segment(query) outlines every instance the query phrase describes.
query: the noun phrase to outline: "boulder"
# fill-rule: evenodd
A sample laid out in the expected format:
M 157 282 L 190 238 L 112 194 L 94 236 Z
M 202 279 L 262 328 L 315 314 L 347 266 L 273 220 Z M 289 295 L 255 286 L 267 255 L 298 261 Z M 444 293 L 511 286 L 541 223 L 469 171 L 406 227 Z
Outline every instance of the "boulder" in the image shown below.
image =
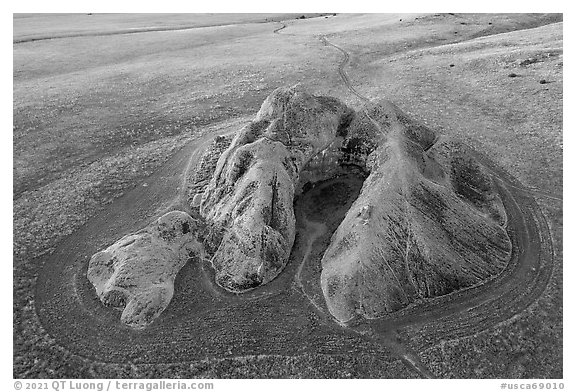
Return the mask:
M 179 211 L 172 211 L 162 216 L 158 220 L 142 230 L 124 237 L 106 249 L 93 255 L 90 260 L 87 275 L 88 279 L 93 285 L 100 300 L 105 305 L 123 309 L 121 320 L 124 324 L 136 329 L 143 329 L 162 313 L 171 301 L 174 290 L 174 281 L 177 274 L 194 252 L 198 254 L 202 251 L 201 245 L 197 242 L 198 222 L 186 213 Z

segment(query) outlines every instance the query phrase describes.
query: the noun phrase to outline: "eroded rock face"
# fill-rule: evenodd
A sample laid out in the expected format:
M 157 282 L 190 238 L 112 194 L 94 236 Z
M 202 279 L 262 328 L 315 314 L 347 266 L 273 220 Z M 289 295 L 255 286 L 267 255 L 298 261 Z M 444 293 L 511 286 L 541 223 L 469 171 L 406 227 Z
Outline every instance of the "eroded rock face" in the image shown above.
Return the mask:
M 164 215 L 151 225 L 142 230 L 124 237 L 106 249 L 93 255 L 90 261 L 87 276 L 94 287 L 99 298 L 106 305 L 124 309 L 121 318 L 123 323 L 133 328 L 140 329 L 145 327 L 161 314 L 171 301 L 174 290 L 174 280 L 178 272 L 186 263 L 192 252 L 201 252 L 201 246 L 197 241 L 198 222 L 184 212 L 173 211 Z
M 188 204 L 193 208 L 199 208 L 203 194 L 214 173 L 219 158 L 222 154 L 230 145 L 233 137 L 229 135 L 227 136 L 216 136 L 212 141 L 208 149 L 203 155 L 198 166 L 195 170 L 188 173 L 187 184 L 187 194 Z
M 501 272 L 507 264 L 511 254 L 511 243 L 505 230 L 506 214 L 490 177 L 466 147 L 454 141 L 440 139 L 429 129 L 411 121 L 393 105 L 381 105 L 367 110 L 375 121 L 361 129 L 364 134 L 358 144 L 367 154 L 364 161 L 371 173 L 365 182 L 362 191 L 334 235 L 322 259 L 321 285 L 329 310 L 339 321 L 346 322 L 357 316 L 376 318 L 403 308 L 419 299 L 440 296 L 481 282 Z M 352 128 L 349 137 L 356 137 L 361 130 Z M 357 161 L 362 161 L 360 152 Z
M 299 86 L 277 89 L 264 102 L 254 121 L 240 132 L 219 159 L 214 174 L 203 195 L 200 212 L 209 223 L 221 230 L 223 239 L 212 260 L 218 284 L 230 291 L 241 292 L 269 282 L 283 269 L 287 261 L 294 242 L 295 224 L 293 201 L 301 170 L 308 162 L 333 144 L 353 112 L 337 99 L 313 96 Z

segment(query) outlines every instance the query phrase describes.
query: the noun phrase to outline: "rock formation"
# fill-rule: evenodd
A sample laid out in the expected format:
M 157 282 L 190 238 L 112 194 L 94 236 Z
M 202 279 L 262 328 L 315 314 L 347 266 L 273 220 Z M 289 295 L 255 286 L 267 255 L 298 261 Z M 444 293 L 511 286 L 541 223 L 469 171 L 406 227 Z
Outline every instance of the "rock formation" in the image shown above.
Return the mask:
M 124 237 L 106 249 L 93 255 L 90 261 L 87 276 L 94 287 L 99 298 L 105 305 L 124 309 L 120 320 L 127 325 L 136 329 L 144 328 L 164 311 L 170 302 L 174 291 L 174 279 L 179 271 L 189 259 L 192 252 L 201 252 L 201 246 L 197 241 L 198 222 L 184 212 L 173 211 L 164 215 L 151 225 L 142 230 Z
M 422 299 L 439 296 L 480 283 L 500 273 L 506 266 L 511 254 L 511 244 L 506 231 L 506 213 L 492 178 L 475 158 L 475 153 L 462 144 L 443 137 L 411 119 L 389 102 L 369 105 L 355 112 L 337 99 L 309 94 L 299 85 L 275 90 L 265 101 L 253 121 L 232 137 L 216 137 L 195 171 L 187 176 L 188 207 L 198 220 L 183 212 L 170 212 L 145 229 L 125 237 L 105 250 L 94 255 L 90 261 L 88 276 L 102 302 L 107 305 L 124 308 L 121 320 L 133 328 L 143 328 L 161 313 L 171 301 L 175 276 L 193 252 L 208 254 L 216 274 L 216 282 L 229 291 L 241 293 L 267 283 L 276 277 L 286 265 L 295 239 L 294 197 L 308 184 L 337 176 L 352 164 L 367 175 L 361 193 L 334 234 L 323 256 L 320 283 L 329 311 L 342 323 L 357 317 L 374 318 L 396 311 Z
M 222 232 L 222 240 L 212 259 L 218 284 L 231 291 L 242 292 L 271 281 L 284 268 L 293 245 L 295 233 L 295 223 L 293 201 L 302 168 L 317 155 L 331 146 L 352 113 L 344 104 L 333 98 L 313 96 L 298 86 L 287 89 L 277 89 L 264 102 L 254 121 L 238 133 L 227 150 L 222 155 L 216 165 L 215 172 L 202 197 L 200 213 L 211 224 Z
M 473 153 L 460 143 L 439 138 L 427 128 L 411 121 L 390 103 L 367 109 L 372 115 L 363 114 L 373 123 L 359 128 L 352 122 L 346 146 L 362 132 L 362 138 L 352 143 L 359 152 L 356 161 L 365 163 L 370 173 L 358 198 L 333 236 L 331 242 L 322 259 L 321 286 L 330 312 L 340 321 L 348 321 L 359 315 L 368 318 L 376 318 L 404 307 L 419 299 L 434 297 L 477 284 L 501 272 L 507 264 L 511 253 L 511 243 L 503 226 L 506 221 L 505 211 L 490 177 L 476 161 Z

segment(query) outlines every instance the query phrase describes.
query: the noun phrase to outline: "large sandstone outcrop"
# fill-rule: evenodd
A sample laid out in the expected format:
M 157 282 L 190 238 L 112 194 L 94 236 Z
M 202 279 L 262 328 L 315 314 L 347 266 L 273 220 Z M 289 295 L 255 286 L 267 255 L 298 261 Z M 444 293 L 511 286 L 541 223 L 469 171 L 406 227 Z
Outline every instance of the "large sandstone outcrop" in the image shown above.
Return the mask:
M 350 118 L 352 111 L 336 99 L 311 95 L 299 86 L 277 89 L 264 102 L 254 121 L 240 132 L 219 159 L 214 174 L 203 195 L 200 212 L 207 222 L 221 231 L 222 239 L 212 259 L 218 284 L 230 291 L 241 292 L 269 282 L 283 269 L 287 261 L 294 241 L 295 223 L 293 201 L 301 170 L 308 162 L 335 142 L 342 128 Z
M 104 305 L 123 308 L 121 320 L 124 324 L 137 329 L 144 328 L 164 311 L 170 302 L 174 291 L 174 278 L 190 257 L 192 252 L 201 252 L 201 246 L 197 241 L 198 222 L 184 212 L 173 211 L 164 215 L 151 225 L 142 230 L 124 237 L 106 249 L 93 255 L 89 263 L 87 277 L 96 289 L 96 293 Z
M 276 89 L 264 102 L 254 120 L 232 137 L 217 137 L 207 150 L 195 172 L 188 173 L 186 191 L 190 210 L 198 220 L 184 212 L 172 211 L 145 229 L 125 237 L 91 258 L 87 276 L 103 304 L 124 308 L 121 321 L 134 328 L 144 328 L 168 306 L 173 294 L 175 276 L 193 252 L 210 255 L 218 284 L 231 292 L 243 292 L 267 283 L 276 277 L 286 265 L 295 239 L 294 198 L 306 185 L 340 175 L 350 165 L 361 168 L 367 176 L 360 194 L 335 232 L 323 257 L 320 284 L 330 311 L 339 321 L 346 322 L 356 317 L 375 318 L 405 307 L 421 299 L 439 296 L 480 283 L 500 273 L 508 263 L 511 253 L 511 244 L 506 231 L 506 213 L 490 175 L 475 158 L 475 153 L 462 144 L 439 136 L 428 128 L 415 122 L 388 101 L 371 105 L 355 112 L 337 99 L 313 95 L 298 86 Z
M 360 195 L 333 236 L 331 242 L 322 259 L 321 285 L 330 312 L 340 321 L 348 321 L 357 316 L 375 318 L 400 309 L 419 299 L 438 296 L 479 283 L 501 272 L 509 261 L 512 246 L 504 227 L 506 216 L 502 203 L 492 183 L 491 178 L 475 160 L 471 151 L 458 142 L 440 139 L 429 129 L 413 122 L 390 103 L 370 108 L 351 124 L 345 146 L 352 144 L 358 151 L 356 160 L 365 164 L 370 172 Z M 363 126 L 358 127 L 362 117 L 366 120 Z M 360 139 L 350 144 L 351 138 L 358 138 L 361 133 Z

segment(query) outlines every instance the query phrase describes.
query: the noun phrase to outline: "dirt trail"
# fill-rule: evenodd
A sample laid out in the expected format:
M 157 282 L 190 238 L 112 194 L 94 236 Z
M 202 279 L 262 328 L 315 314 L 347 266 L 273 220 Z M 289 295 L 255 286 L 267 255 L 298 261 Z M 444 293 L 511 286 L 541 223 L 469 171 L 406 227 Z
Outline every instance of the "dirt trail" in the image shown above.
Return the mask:
M 302 221 L 307 234 L 304 255 L 302 256 L 302 260 L 296 272 L 294 279 L 295 284 L 306 297 L 319 313 L 329 317 L 324 310 L 307 292 L 305 287 L 302 282 L 302 272 L 303 268 L 309 260 L 313 247 L 315 241 L 324 234 L 327 232 L 327 226 L 323 223 L 309 220 L 304 214 Z
M 551 193 L 534 188 L 530 188 L 520 184 L 515 184 L 505 179 L 500 177 L 498 172 L 488 166 L 485 166 L 491 173 L 502 181 L 506 181 L 506 186 L 513 189 L 524 193 L 530 195 L 537 197 L 541 197 L 559 202 L 563 202 L 562 196 Z
M 279 34 L 279 32 L 287 27 L 288 26 L 284 23 L 280 23 L 282 24 L 282 26 L 278 28 L 273 31 L 274 34 Z
M 360 99 L 365 102 L 371 102 L 371 100 L 357 91 L 353 85 L 351 84 L 348 76 L 344 68 L 349 64 L 350 60 L 350 54 L 345 50 L 339 46 L 329 41 L 325 36 L 321 36 L 320 38 L 323 43 L 328 46 L 332 46 L 343 54 L 343 60 L 339 63 L 338 68 L 338 72 L 343 81 L 345 85 L 354 95 Z

